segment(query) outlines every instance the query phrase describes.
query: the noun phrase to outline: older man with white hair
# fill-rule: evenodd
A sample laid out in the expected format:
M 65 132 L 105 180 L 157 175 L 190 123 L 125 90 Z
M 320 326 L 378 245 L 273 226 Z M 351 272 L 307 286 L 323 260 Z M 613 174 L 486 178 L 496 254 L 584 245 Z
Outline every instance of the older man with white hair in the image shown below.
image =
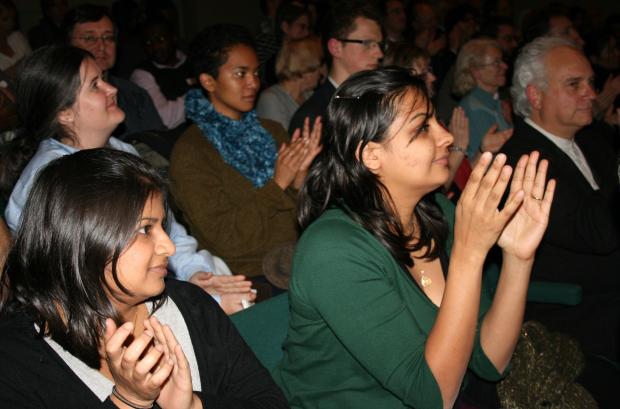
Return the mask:
M 507 155 L 509 163 L 514 165 L 522 155 L 537 150 L 549 163 L 548 177 L 558 181 L 547 231 L 537 253 L 531 279 L 579 284 L 583 291 L 583 301 L 576 307 L 533 304 L 527 306 L 526 318 L 534 318 L 554 329 L 569 333 L 579 339 L 586 352 L 618 359 L 620 303 L 620 244 L 618 179 L 615 153 L 607 138 L 606 124 L 593 123 L 592 105 L 596 95 L 593 89 L 593 72 L 590 64 L 579 47 L 569 40 L 555 37 L 539 37 L 524 47 L 516 60 L 511 92 L 516 113 L 521 117 L 516 120 L 513 137 L 500 150 Z

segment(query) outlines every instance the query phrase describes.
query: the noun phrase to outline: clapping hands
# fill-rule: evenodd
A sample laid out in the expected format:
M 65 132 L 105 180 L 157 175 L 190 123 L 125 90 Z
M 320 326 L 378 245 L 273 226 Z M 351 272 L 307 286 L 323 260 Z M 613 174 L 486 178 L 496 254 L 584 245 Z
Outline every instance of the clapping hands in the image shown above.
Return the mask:
M 291 185 L 297 189 L 301 188 L 311 164 L 314 159 L 322 149 L 320 143 L 322 127 L 321 118 L 317 116 L 311 129 L 309 117 L 305 119 L 304 124 L 303 131 L 298 128 L 294 133 L 289 144 L 283 143 L 279 150 L 274 173 L 274 180 L 277 185 L 284 190 Z
M 164 409 L 197 409 L 202 407 L 202 403 L 193 393 L 189 364 L 179 344 L 168 326 L 162 326 L 154 316 L 144 321 L 144 331 L 127 345 L 129 337 L 132 333 L 134 327 L 132 323 L 128 322 L 117 328 L 112 319 L 107 319 L 104 340 L 105 357 L 117 391 L 122 397 L 133 404 L 147 407 L 155 401 Z

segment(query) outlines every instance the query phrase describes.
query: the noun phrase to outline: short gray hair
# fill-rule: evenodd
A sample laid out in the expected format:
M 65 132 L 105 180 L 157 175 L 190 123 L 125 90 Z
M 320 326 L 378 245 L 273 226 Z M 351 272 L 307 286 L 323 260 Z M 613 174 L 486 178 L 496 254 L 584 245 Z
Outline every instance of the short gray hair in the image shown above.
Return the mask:
M 483 65 L 486 54 L 488 48 L 495 48 L 501 50 L 497 41 L 489 38 L 479 38 L 468 41 L 461 49 L 457 57 L 455 65 L 454 83 L 452 91 L 455 95 L 462 97 L 476 87 L 476 81 L 471 73 L 471 68 Z
M 581 49 L 572 41 L 561 37 L 543 36 L 535 39 L 523 47 L 515 62 L 512 86 L 510 90 L 512 98 L 515 113 L 523 117 L 528 117 L 531 113 L 531 107 L 526 94 L 526 87 L 531 84 L 542 89 L 546 89 L 547 85 L 547 74 L 544 60 L 547 54 L 552 50 L 558 47 L 570 47 L 582 53 Z

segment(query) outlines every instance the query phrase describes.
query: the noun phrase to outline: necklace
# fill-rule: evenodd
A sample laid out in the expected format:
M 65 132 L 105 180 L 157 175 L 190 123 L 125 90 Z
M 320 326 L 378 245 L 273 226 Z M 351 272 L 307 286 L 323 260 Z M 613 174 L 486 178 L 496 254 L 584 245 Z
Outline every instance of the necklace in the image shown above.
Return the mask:
M 432 279 L 429 277 L 425 275 L 425 271 L 424 270 L 420 270 L 420 282 L 423 288 L 424 287 L 425 288 L 431 286 L 432 284 Z

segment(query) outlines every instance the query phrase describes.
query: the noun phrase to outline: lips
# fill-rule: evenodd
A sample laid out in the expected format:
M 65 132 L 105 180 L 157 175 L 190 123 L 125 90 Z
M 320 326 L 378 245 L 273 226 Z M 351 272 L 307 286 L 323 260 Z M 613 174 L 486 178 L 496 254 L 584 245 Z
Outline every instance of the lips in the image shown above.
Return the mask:
M 166 276 L 168 272 L 168 268 L 167 270 L 168 264 L 166 263 L 163 264 L 151 267 L 148 268 L 149 272 L 151 272 L 162 275 L 162 276 Z

